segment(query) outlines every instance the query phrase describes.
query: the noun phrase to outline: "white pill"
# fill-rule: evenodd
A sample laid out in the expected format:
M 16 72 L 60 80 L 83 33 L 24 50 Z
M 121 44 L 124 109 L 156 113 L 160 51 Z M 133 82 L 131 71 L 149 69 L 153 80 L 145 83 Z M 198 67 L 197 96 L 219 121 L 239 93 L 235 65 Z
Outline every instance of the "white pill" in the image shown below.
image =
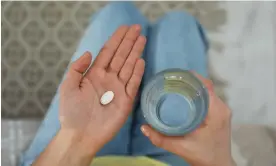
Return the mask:
M 100 100 L 101 104 L 106 105 L 108 104 L 113 100 L 114 96 L 114 92 L 112 91 L 108 91 L 106 92 L 102 95 L 102 96 Z

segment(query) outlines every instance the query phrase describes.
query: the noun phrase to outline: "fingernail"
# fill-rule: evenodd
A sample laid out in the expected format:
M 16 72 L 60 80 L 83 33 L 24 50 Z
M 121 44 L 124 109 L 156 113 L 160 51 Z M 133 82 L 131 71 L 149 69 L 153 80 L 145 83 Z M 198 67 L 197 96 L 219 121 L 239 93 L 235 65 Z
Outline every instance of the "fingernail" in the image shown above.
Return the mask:
M 144 35 L 140 35 L 139 37 L 141 41 L 142 40 L 144 42 L 146 42 L 146 37 Z
M 91 53 L 88 51 L 86 51 L 83 56 L 91 56 Z
M 145 136 L 149 137 L 149 132 L 145 129 L 144 125 L 142 128 L 141 126 L 141 130 Z
M 137 30 L 137 31 L 141 29 L 141 26 L 139 24 L 135 24 L 137 25 L 134 25 L 135 30 Z

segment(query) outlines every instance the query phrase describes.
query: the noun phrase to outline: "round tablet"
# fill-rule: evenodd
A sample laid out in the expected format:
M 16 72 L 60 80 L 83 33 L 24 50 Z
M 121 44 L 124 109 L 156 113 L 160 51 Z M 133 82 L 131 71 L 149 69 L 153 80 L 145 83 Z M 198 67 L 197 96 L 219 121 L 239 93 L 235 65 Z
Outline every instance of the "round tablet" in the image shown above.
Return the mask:
M 101 104 L 106 105 L 108 104 L 113 100 L 114 96 L 114 92 L 112 91 L 108 91 L 106 92 L 102 95 L 102 96 L 100 100 Z

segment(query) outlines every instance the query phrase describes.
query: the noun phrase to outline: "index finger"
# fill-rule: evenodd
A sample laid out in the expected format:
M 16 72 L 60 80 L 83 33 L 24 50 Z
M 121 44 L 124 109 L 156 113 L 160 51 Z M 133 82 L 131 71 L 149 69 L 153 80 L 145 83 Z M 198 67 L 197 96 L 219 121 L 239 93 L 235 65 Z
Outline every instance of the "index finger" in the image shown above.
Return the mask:
M 214 87 L 212 81 L 203 77 L 200 75 L 194 72 L 192 72 L 204 85 L 208 91 L 209 97 L 209 107 L 207 116 L 205 120 L 205 122 L 208 126 L 208 124 L 212 126 L 220 127 L 224 124 L 230 122 L 231 114 L 231 112 L 228 106 L 216 95 L 214 91 Z
M 192 75 L 193 74 L 203 83 L 206 88 L 207 88 L 208 92 L 214 92 L 213 84 L 211 80 L 205 78 L 199 74 L 195 72 L 192 71 Z

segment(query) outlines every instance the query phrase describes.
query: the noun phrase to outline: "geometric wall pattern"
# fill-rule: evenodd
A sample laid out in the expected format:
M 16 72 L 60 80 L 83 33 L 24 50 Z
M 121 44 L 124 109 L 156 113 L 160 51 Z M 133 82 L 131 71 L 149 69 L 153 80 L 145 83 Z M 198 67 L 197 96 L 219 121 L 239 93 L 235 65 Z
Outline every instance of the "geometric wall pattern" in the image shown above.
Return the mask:
M 9 1 L 5 2 L 1 2 L 2 14 L 1 23 L 2 27 L 1 31 L 2 49 L 2 85 L 1 89 L 2 97 L 2 117 L 7 118 L 19 118 L 41 117 L 45 114 L 59 83 L 67 65 L 76 48 L 79 41 L 88 23 L 90 17 L 97 11 L 104 6 L 107 2 L 83 2 L 79 1 L 71 2 L 48 1 L 26 2 L 16 2 Z M 197 17 L 206 29 L 208 33 L 219 31 L 220 26 L 224 24 L 226 17 L 225 11 L 219 7 L 219 4 L 224 2 L 193 2 L 135 2 L 143 14 L 153 21 L 168 11 L 175 10 L 182 10 L 188 12 Z M 211 46 L 215 49 L 219 50 L 223 48 L 219 43 L 211 40 Z M 218 88 L 221 83 L 216 81 L 214 81 Z

